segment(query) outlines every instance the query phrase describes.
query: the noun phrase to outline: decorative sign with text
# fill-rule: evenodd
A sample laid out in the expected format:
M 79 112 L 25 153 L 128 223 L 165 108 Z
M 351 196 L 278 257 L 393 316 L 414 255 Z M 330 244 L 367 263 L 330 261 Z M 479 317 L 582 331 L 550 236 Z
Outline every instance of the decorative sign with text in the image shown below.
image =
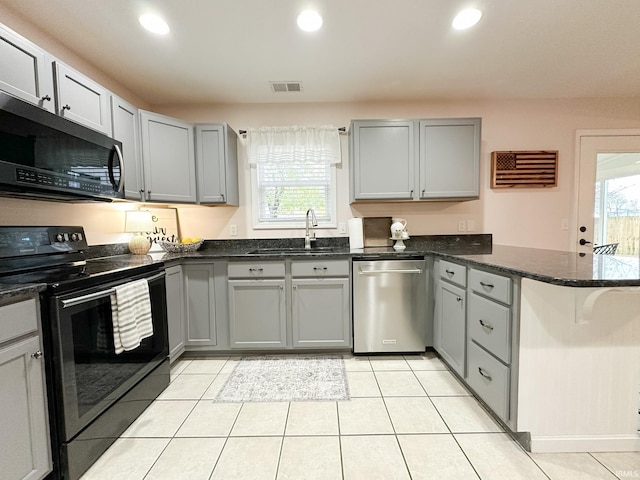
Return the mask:
M 177 217 L 177 210 L 172 208 L 150 208 L 144 210 L 151 211 L 154 228 L 152 232 L 146 232 L 146 234 L 152 243 L 150 251 L 163 251 L 157 242 L 161 241 L 166 242 L 177 242 L 180 237 L 179 236 Z

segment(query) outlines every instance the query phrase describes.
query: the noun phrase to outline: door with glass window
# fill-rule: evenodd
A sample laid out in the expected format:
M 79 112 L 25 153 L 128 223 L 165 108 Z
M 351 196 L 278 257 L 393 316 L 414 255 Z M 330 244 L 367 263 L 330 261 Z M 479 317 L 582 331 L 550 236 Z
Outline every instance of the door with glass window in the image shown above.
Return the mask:
M 580 252 L 612 254 L 624 256 L 640 256 L 640 130 L 608 133 L 599 132 L 591 134 L 587 132 L 578 135 L 578 142 L 580 150 L 576 181 L 577 201 L 577 222 L 575 234 L 576 250 Z

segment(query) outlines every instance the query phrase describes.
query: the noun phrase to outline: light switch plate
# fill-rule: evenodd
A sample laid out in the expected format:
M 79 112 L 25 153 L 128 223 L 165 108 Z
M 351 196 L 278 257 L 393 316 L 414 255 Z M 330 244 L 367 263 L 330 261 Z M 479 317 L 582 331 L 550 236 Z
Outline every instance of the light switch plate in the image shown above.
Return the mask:
M 230 236 L 237 236 L 237 225 L 235 224 L 231 224 L 230 227 Z
M 466 230 L 466 222 L 465 220 L 461 220 L 459 221 L 458 222 L 458 232 L 465 232 Z

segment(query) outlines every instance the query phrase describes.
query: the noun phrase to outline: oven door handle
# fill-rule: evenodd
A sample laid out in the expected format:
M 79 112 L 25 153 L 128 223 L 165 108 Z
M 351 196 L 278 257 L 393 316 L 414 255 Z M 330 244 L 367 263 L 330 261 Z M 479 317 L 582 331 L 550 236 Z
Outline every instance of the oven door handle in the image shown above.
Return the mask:
M 102 298 L 109 296 L 115 292 L 115 288 L 108 289 L 77 297 L 63 300 L 61 302 L 62 308 L 66 308 L 74 306 L 94 300 Z M 149 282 L 156 280 L 166 275 L 164 271 L 150 277 L 144 278 Z

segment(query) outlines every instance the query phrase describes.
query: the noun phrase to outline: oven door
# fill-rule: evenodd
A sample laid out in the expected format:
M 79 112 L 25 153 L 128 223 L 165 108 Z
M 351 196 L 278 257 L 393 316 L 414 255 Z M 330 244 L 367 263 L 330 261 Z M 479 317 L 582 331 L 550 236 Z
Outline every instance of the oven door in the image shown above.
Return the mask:
M 101 413 L 116 401 L 167 357 L 168 351 L 166 317 L 165 271 L 150 276 L 132 277 L 93 288 L 52 297 L 52 324 L 54 347 L 54 368 L 55 386 L 61 401 L 57 404 L 58 416 L 62 421 L 64 431 L 59 433 L 64 441 L 70 440 Z M 140 346 L 132 350 L 115 354 L 110 297 L 115 286 L 139 279 L 146 278 L 149 283 L 153 324 L 153 335 L 142 340 Z

